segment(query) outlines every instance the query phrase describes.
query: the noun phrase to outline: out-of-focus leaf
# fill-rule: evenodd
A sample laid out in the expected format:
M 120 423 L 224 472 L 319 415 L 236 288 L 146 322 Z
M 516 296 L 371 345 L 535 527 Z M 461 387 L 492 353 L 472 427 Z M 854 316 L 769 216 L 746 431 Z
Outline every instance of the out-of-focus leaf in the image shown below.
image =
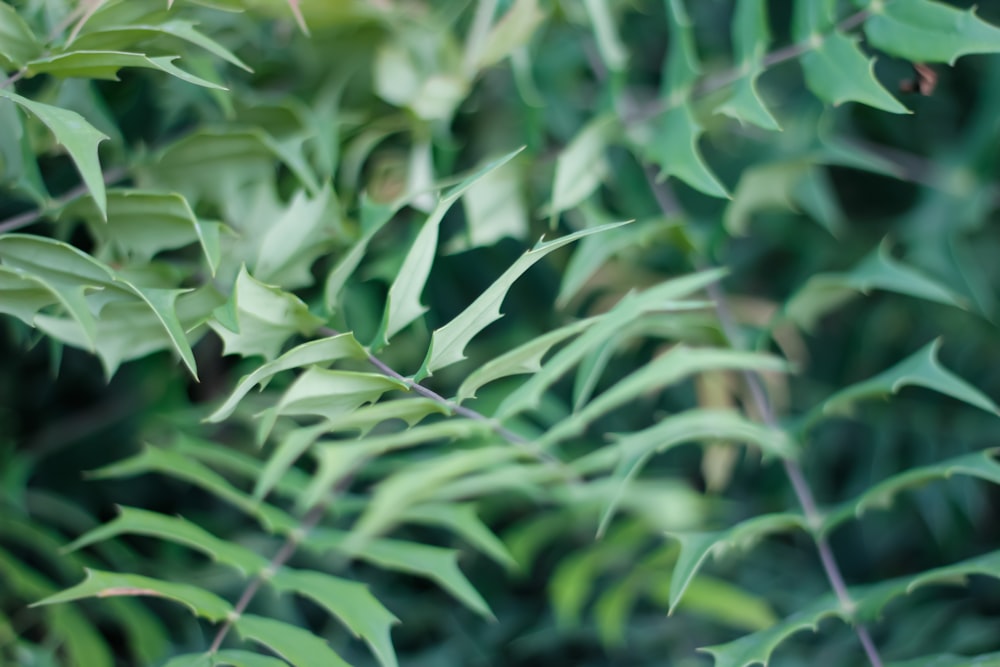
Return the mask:
M 398 540 L 378 539 L 366 541 L 356 553 L 345 549 L 351 533 L 317 527 L 303 547 L 319 551 L 334 551 L 355 557 L 382 568 L 411 574 L 432 580 L 470 609 L 488 618 L 494 618 L 488 605 L 460 570 L 457 563 L 458 551 Z
M 867 294 L 871 290 L 885 290 L 962 308 L 966 305 L 961 297 L 940 283 L 892 257 L 887 244 L 883 242 L 878 249 L 847 273 L 827 273 L 814 276 L 797 292 L 785 304 L 785 316 L 807 331 L 813 329 L 819 318 L 853 297 L 857 293 Z
M 796 450 L 788 435 L 783 431 L 766 427 L 747 420 L 734 411 L 706 409 L 693 409 L 664 419 L 655 425 L 638 432 L 617 436 L 615 446 L 620 452 L 620 460 L 612 476 L 621 488 L 603 513 L 598 532 L 599 537 L 604 533 L 624 493 L 626 487 L 653 455 L 687 442 L 724 440 L 739 443 L 743 442 L 755 445 L 765 454 L 782 458 L 792 458 L 796 456 Z
M 659 179 L 675 176 L 697 190 L 714 197 L 727 198 L 728 194 L 725 188 L 706 165 L 696 144 L 704 129 L 697 121 L 689 104 L 684 103 L 667 111 L 649 126 L 637 128 L 632 137 L 633 143 L 641 147 L 643 154 L 660 169 L 658 175 Z
M 284 393 L 276 406 L 278 414 L 287 415 L 319 415 L 331 420 L 350 413 L 366 403 L 373 403 L 384 393 L 391 390 L 407 390 L 407 384 L 381 374 L 373 373 L 322 369 L 314 366 L 306 370 Z
M 489 246 L 506 237 L 522 239 L 527 235 L 529 227 L 528 217 L 521 184 L 522 175 L 515 162 L 488 173 L 479 181 L 471 187 L 463 199 L 464 209 L 467 219 L 466 238 L 448 247 L 450 251 L 475 247 Z
M 126 534 L 151 536 L 185 545 L 209 556 L 214 560 L 237 569 L 245 576 L 255 575 L 267 568 L 267 559 L 240 545 L 219 538 L 193 523 L 181 518 L 129 507 L 119 507 L 119 516 L 107 523 L 101 525 L 78 538 L 65 548 L 70 552 L 104 540 Z
M 725 213 L 725 226 L 730 233 L 740 235 L 745 234 L 748 228 L 751 214 L 761 210 L 775 208 L 805 211 L 831 233 L 836 236 L 843 226 L 844 217 L 831 184 L 821 166 L 806 160 L 756 165 L 748 168 L 741 175 L 740 180 Z
M 765 71 L 761 61 L 771 41 L 771 37 L 767 20 L 767 6 L 765 0 L 746 0 L 736 4 L 732 25 L 732 38 L 736 62 L 746 71 L 733 85 L 733 92 L 714 110 L 744 122 L 751 123 L 766 130 L 780 130 L 779 125 L 762 100 L 757 90 L 756 79 Z
M 538 0 L 515 0 L 510 9 L 490 30 L 477 58 L 477 67 L 482 68 L 489 67 L 499 62 L 528 42 L 545 17 L 544 11 L 539 7 Z
M 872 486 L 855 498 L 844 503 L 838 508 L 828 512 L 824 516 L 822 527 L 823 532 L 828 533 L 843 523 L 859 517 L 873 509 L 888 509 L 898 494 L 905 489 L 922 486 L 931 481 L 950 478 L 957 475 L 966 476 L 985 480 L 1000 485 L 1000 463 L 996 458 L 998 451 L 996 448 L 959 456 L 937 463 L 905 470 L 886 479 Z
M 316 197 L 310 199 L 304 191 L 299 191 L 281 216 L 275 220 L 259 243 L 259 252 L 254 267 L 254 275 L 261 281 L 290 288 L 309 286 L 313 281 L 310 269 L 314 261 L 328 250 L 327 246 L 336 228 L 337 204 L 331 188 L 327 184 Z
M 1000 409 L 995 402 L 980 391 L 943 367 L 937 359 L 937 353 L 941 345 L 941 339 L 936 339 L 895 366 L 869 379 L 842 389 L 812 410 L 800 427 L 803 431 L 823 417 L 836 414 L 849 414 L 854 404 L 863 399 L 894 394 L 905 386 L 911 385 L 924 387 L 952 397 L 993 414 L 1000 415 Z
M 320 572 L 283 568 L 274 575 L 270 582 L 279 590 L 289 590 L 313 600 L 345 625 L 353 634 L 366 642 L 383 667 L 397 667 L 397 661 L 390 635 L 391 627 L 400 621 L 361 583 L 336 577 Z
M 103 216 L 107 216 L 105 185 L 98 156 L 98 144 L 109 138 L 88 123 L 82 116 L 73 111 L 34 101 L 7 90 L 0 88 L 0 96 L 9 99 L 21 107 L 49 128 L 58 143 L 66 149 Z
M 598 117 L 585 126 L 562 151 L 556 161 L 555 174 L 551 199 L 546 209 L 549 215 L 554 216 L 577 205 L 591 195 L 599 186 L 607 174 L 608 167 L 605 155 L 607 147 L 617 130 L 617 126 L 613 117 Z
M 473 337 L 490 324 L 501 317 L 499 307 L 513 283 L 528 269 L 551 252 L 584 237 L 613 229 L 627 223 L 614 223 L 596 228 L 584 230 L 547 242 L 540 242 L 531 250 L 521 256 L 469 306 L 446 325 L 434 331 L 425 361 L 417 378 L 464 359 L 464 350 Z
M 205 653 L 197 654 L 189 654 L 175 657 L 166 663 L 163 667 L 221 667 L 225 666 L 240 667 L 287 667 L 288 663 L 277 658 L 248 651 L 235 649 L 225 649 L 212 654 Z
M 33 606 L 61 603 L 92 597 L 131 596 L 149 596 L 162 597 L 176 601 L 188 607 L 194 614 L 216 622 L 223 621 L 232 610 L 231 605 L 221 598 L 199 587 L 190 585 L 163 581 L 139 575 L 108 572 L 87 568 L 85 580 L 71 588 L 36 602 Z
M 443 527 L 459 536 L 500 565 L 512 570 L 518 566 L 504 544 L 479 517 L 474 504 L 422 504 L 408 509 L 403 516 L 404 521 L 410 521 Z
M 944 3 L 927 0 L 907 0 L 879 3 L 873 7 L 872 14 L 864 24 L 865 33 L 872 45 L 895 56 L 917 62 L 945 62 L 952 64 L 961 56 L 974 53 L 1000 53 L 1000 29 L 983 21 L 976 16 L 973 9 L 964 11 Z
M 306 304 L 294 295 L 277 287 L 265 284 L 255 279 L 242 267 L 229 302 L 235 310 L 235 330 L 229 329 L 227 318 L 224 325 L 217 317 L 208 324 L 222 339 L 226 354 L 239 354 L 243 356 L 260 355 L 269 360 L 276 358 L 283 344 L 294 334 L 309 335 L 323 322 L 310 313 Z
M 607 0 L 584 0 L 584 4 L 594 31 L 598 48 L 604 63 L 610 71 L 615 72 L 622 71 L 629 55 L 617 31 L 611 9 Z
M 380 345 L 423 314 L 427 308 L 420 303 L 420 297 L 426 283 L 436 253 L 440 223 L 452 205 L 474 184 L 488 173 L 504 165 L 523 149 L 518 149 L 487 164 L 443 195 L 423 225 L 408 253 L 389 291 L 383 320 L 380 332 L 376 337 L 376 346 Z
M 0 69 L 14 70 L 22 67 L 25 63 L 38 56 L 42 50 L 42 45 L 14 7 L 4 2 L 0 7 Z
M 848 101 L 855 101 L 893 113 L 907 113 L 907 109 L 894 98 L 874 77 L 874 61 L 869 59 L 859 48 L 855 39 L 835 30 L 831 30 L 833 21 L 832 12 L 833 4 L 824 2 L 797 2 L 793 22 L 793 34 L 798 42 L 810 42 L 814 45 L 800 57 L 807 85 L 820 98 L 835 105 Z
M 305 629 L 284 622 L 249 614 L 242 614 L 235 622 L 236 631 L 246 639 L 260 643 L 276 653 L 296 667 L 313 667 L 319 665 L 328 665 L 332 667 L 351 667 L 324 640 Z

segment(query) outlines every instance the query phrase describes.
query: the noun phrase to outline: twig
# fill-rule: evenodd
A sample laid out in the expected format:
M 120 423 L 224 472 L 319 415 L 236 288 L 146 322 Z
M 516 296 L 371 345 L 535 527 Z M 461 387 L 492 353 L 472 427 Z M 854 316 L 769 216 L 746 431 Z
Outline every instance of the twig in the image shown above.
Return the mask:
M 825 536 L 817 533 L 814 529 L 823 521 L 811 489 L 800 465 L 795 460 L 783 459 L 784 469 L 813 536 L 823 569 L 842 609 L 852 616 L 855 606 L 832 550 Z M 718 281 L 708 285 L 707 291 L 714 304 L 723 334 L 729 346 L 735 349 L 744 349 L 745 345 L 731 313 L 726 295 Z M 758 372 L 746 370 L 742 374 L 749 389 L 754 406 L 764 424 L 773 429 L 781 430 Z M 647 167 L 645 174 L 650 187 L 663 212 L 668 215 L 675 212 L 672 196 L 661 183 L 657 183 L 652 170 Z M 857 622 L 853 627 L 872 667 L 882 667 L 882 660 L 867 628 Z M 699 269 L 708 268 L 700 265 Z
M 10 232 L 27 226 L 35 222 L 54 209 L 57 209 L 67 203 L 88 192 L 88 188 L 84 183 L 71 189 L 55 200 L 48 206 L 24 212 L 6 219 L 0 222 L 0 234 Z M 112 168 L 102 174 L 105 185 L 109 185 L 125 178 L 128 174 L 124 168 Z

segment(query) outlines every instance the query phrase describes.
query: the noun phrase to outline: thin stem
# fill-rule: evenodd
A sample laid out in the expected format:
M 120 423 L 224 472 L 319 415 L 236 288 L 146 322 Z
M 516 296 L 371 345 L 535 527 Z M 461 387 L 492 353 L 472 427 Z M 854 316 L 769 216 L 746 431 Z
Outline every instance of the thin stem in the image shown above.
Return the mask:
M 812 533 L 824 572 L 841 608 L 852 616 L 855 608 L 838 564 L 826 537 L 816 531 L 822 520 L 813 494 L 800 465 L 794 460 L 785 459 L 783 463 L 785 472 Z M 718 281 L 707 286 L 707 291 L 714 304 L 723 334 L 729 346 L 735 349 L 744 349 L 745 345 L 731 312 L 726 295 Z M 780 429 L 771 404 L 768 398 L 760 375 L 752 371 L 744 371 L 743 376 L 749 389 L 754 406 L 762 421 L 770 428 Z M 662 184 L 657 183 L 651 169 L 647 168 L 645 174 L 650 187 L 664 214 L 669 215 L 677 211 L 672 195 Z M 882 667 L 882 660 L 869 632 L 863 624 L 856 623 L 854 629 L 872 667 Z
M 30 210 L 0 221 L 0 234 L 17 230 L 34 223 L 51 211 L 58 208 L 67 203 L 88 192 L 88 188 L 84 183 L 69 190 L 46 207 Z M 107 186 L 125 178 L 128 173 L 122 168 L 113 168 L 103 173 L 103 180 Z

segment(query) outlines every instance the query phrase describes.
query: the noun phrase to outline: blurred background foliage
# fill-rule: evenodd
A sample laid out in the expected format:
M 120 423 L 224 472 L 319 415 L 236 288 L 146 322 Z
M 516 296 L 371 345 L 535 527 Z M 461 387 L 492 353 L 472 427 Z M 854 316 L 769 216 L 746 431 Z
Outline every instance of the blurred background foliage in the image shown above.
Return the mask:
M 251 68 L 249 72 L 203 49 L 160 35 L 139 42 L 146 54 L 182 54 L 176 65 L 229 91 L 194 85 L 153 69 L 123 68 L 117 81 L 36 75 L 15 82 L 18 94 L 78 112 L 108 137 L 99 154 L 110 183 L 182 194 L 200 219 L 224 223 L 217 270 L 207 278 L 198 246 L 170 247 L 157 267 L 180 287 L 210 286 L 210 308 L 221 305 L 244 263 L 263 281 L 293 289 L 313 313 L 368 343 L 378 330 L 385 296 L 432 201 L 426 193 L 437 183 L 520 146 L 526 148 L 444 218 L 439 254 L 425 291 L 428 319 L 401 332 L 379 357 L 403 374 L 417 371 L 431 331 L 452 320 L 535 241 L 621 219 L 637 221 L 538 263 L 509 291 L 502 318 L 467 350 L 471 360 L 434 374 L 426 385 L 450 396 L 473 368 L 569 320 L 601 312 L 628 291 L 712 264 L 730 269 L 723 288 L 749 346 L 786 355 L 797 370 L 767 387 L 787 429 L 838 389 L 878 374 L 939 337 L 941 363 L 989 397 L 1000 397 L 1000 348 L 997 344 L 1000 56 L 972 55 L 932 67 L 937 83 L 922 95 L 912 63 L 880 53 L 875 76 L 912 113 L 896 114 L 850 101 L 834 106 L 816 97 L 796 57 L 769 64 L 757 83 L 780 133 L 717 113 L 730 89 L 714 85 L 735 72 L 730 32 L 738 0 L 686 2 L 702 72 L 690 95 L 704 160 L 730 197 L 711 197 L 687 178 L 656 181 L 657 159 L 648 110 L 660 101 L 674 43 L 668 1 L 302 0 L 299 8 L 308 36 L 281 0 L 73 3 L 57 0 L 7 2 L 37 34 L 64 34 L 93 8 L 92 26 L 114 11 L 123 24 L 183 17 Z M 204 326 L 192 331 L 197 383 L 170 352 L 123 349 L 101 359 L 8 317 L 0 321 L 0 663 L 23 665 L 71 664 L 66 655 L 103 655 L 112 664 L 160 664 L 173 654 L 204 649 L 213 633 L 177 607 L 158 600 L 122 598 L 31 609 L 25 605 L 78 582 L 86 565 L 194 582 L 233 601 L 243 585 L 232 573 L 173 544 L 137 536 L 66 554 L 60 547 L 128 506 L 184 516 L 217 535 L 268 556 L 281 544 L 210 494 L 164 476 L 92 480 L 85 475 L 183 431 L 205 435 L 235 451 L 257 456 L 248 420 L 209 428 L 199 423 L 257 363 L 224 353 L 220 338 Z M 712 661 L 695 651 L 768 626 L 829 591 L 810 539 L 802 533 L 768 537 L 741 554 L 710 562 L 678 610 L 668 617 L 669 575 L 679 549 L 661 531 L 727 527 L 744 519 L 798 506 L 781 468 L 755 450 L 708 444 L 655 456 L 636 481 L 646 505 L 618 519 L 595 541 L 599 499 L 552 502 L 516 491 L 478 501 L 477 510 L 521 566 L 510 573 L 485 556 L 463 548 L 461 567 L 497 617 L 486 621 L 423 580 L 358 564 L 350 568 L 402 622 L 392 634 L 400 665 L 702 665 Z M 821 506 L 834 507 L 897 472 L 995 446 L 996 416 L 923 388 L 908 387 L 890 400 L 858 404 L 850 416 L 824 420 L 803 440 L 802 466 Z M 957 475 L 907 492 L 831 532 L 831 545 L 850 585 L 868 584 L 955 562 L 997 549 L 998 490 L 984 481 Z M 4 139 L 0 219 L 9 220 L 43 205 L 49 214 L 19 231 L 63 239 L 109 263 L 136 261 L 135 251 L 103 237 L 74 165 L 39 123 L 23 123 L 39 171 L 18 167 L 20 145 Z M 1000 650 L 1000 584 L 974 575 L 965 588 L 925 588 L 891 604 L 870 628 L 887 661 L 935 653 L 973 654 Z M 752 408 L 735 374 L 716 372 L 641 399 L 593 424 L 587 438 L 563 446 L 567 460 L 585 454 L 608 433 L 635 432 L 688 405 Z M 770 664 L 862 664 L 856 637 L 844 623 L 827 620 L 781 645 Z M 297 198 L 320 203 L 324 217 L 284 267 L 256 260 L 269 227 Z M 250 610 L 285 618 L 329 639 L 352 665 L 376 662 L 312 606 L 264 591 Z M 404 197 L 408 204 L 385 224 L 326 318 L 325 277 L 371 228 L 380 208 Z M 511 425 L 524 434 L 541 433 L 573 412 L 587 377 L 560 381 L 539 410 Z M 663 340 L 635 335 L 607 357 L 595 394 L 662 354 Z M 864 288 L 863 261 L 900 260 L 937 285 L 939 299 L 917 298 L 910 273 L 894 292 Z M 680 331 L 687 342 L 720 344 L 723 334 L 710 310 L 648 322 L 649 330 Z M 791 0 L 768 1 L 769 52 L 797 42 Z M 489 415 L 520 379 L 485 386 L 470 405 Z M 412 525 L 398 532 L 405 539 L 462 548 L 448 531 Z M 976 11 L 985 22 L 1000 26 L 1000 4 L 983 2 Z M 377 466 L 358 481 L 359 493 L 381 476 Z M 835 2 L 840 17 L 855 9 Z

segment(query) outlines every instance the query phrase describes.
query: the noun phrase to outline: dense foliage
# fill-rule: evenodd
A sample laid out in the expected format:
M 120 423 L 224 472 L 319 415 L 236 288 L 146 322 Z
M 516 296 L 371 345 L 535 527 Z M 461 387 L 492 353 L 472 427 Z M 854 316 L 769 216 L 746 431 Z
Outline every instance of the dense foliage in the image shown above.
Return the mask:
M 438 0 L 11 0 L 0 5 L 0 414 L 0 664 L 49 666 L 604 665 L 1000 665 L 997 430 L 1000 359 L 997 331 L 1000 68 L 1000 4 L 906 0 Z

